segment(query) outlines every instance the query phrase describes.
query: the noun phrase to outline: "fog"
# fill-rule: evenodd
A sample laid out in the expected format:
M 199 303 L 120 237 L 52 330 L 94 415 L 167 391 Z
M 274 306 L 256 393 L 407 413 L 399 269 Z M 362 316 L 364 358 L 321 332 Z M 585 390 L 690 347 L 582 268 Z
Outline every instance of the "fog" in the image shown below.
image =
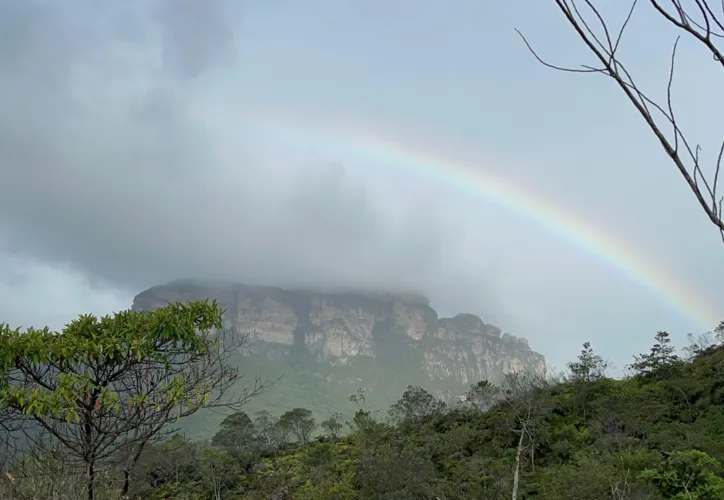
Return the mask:
M 551 1 L 493 5 L 465 0 L 455 4 L 366 1 L 247 1 L 57 2 L 25 1 L 0 3 L 0 254 L 0 322 L 58 328 L 81 312 L 105 313 L 129 307 L 135 294 L 152 285 L 183 278 L 219 279 L 286 286 L 337 286 L 419 291 L 443 314 L 472 312 L 529 342 L 560 367 L 588 340 L 619 368 L 636 352 L 647 349 L 656 330 L 669 329 L 680 344 L 687 333 L 712 327 L 721 292 L 724 246 L 655 140 L 612 83 L 599 76 L 560 74 L 536 63 L 512 28 L 520 28 L 546 53 L 567 63 L 579 64 L 587 56 Z M 370 133 L 422 155 L 458 158 L 487 175 L 497 176 L 628 244 L 651 263 L 676 290 L 693 290 L 714 314 L 703 317 L 632 274 L 535 218 L 536 214 L 448 182 L 444 161 L 428 176 L 410 157 L 377 154 Z M 709 61 L 683 46 L 688 58 L 676 83 L 684 121 L 711 159 L 724 109 L 703 96 L 721 85 Z M 646 52 L 671 38 L 642 15 L 637 29 L 649 30 L 650 43 L 626 47 L 643 83 L 664 92 L 668 50 Z

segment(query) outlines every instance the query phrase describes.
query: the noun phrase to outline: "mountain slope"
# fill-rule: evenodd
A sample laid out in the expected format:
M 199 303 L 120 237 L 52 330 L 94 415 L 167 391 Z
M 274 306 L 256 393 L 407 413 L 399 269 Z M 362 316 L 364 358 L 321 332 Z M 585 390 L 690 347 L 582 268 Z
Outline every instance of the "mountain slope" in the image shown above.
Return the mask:
M 269 378 L 285 377 L 252 405 L 261 409 L 286 410 L 296 402 L 313 409 L 320 415 L 328 415 L 334 411 L 348 412 L 352 409 L 346 398 L 360 388 L 364 388 L 370 399 L 380 407 L 386 407 L 397 398 L 407 384 L 416 383 L 443 397 L 450 397 L 461 393 L 467 386 L 480 380 L 498 380 L 504 372 L 527 371 L 543 374 L 546 369 L 544 357 L 530 348 L 525 340 L 510 335 L 470 314 L 460 314 L 452 318 L 440 318 L 426 298 L 411 294 L 393 294 L 352 290 L 324 292 L 309 290 L 290 290 L 233 283 L 210 283 L 193 280 L 185 280 L 151 288 L 135 296 L 133 310 L 149 310 L 176 301 L 215 299 L 225 309 L 224 326 L 228 334 L 247 337 L 248 345 L 236 360 L 247 374 L 257 373 Z

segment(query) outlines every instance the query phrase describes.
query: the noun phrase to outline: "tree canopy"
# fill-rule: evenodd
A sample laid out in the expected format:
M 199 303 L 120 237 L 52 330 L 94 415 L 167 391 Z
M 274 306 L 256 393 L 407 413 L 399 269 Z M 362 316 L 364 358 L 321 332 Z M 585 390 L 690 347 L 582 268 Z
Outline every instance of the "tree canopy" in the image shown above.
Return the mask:
M 4 357 L 3 407 L 31 443 L 30 454 L 4 464 L 8 479 L 0 479 L 0 498 L 27 500 L 42 498 L 89 498 L 88 484 L 92 484 L 95 498 L 269 500 L 358 500 L 371 498 L 403 500 L 460 500 L 484 498 L 526 500 L 722 499 L 724 474 L 724 346 L 716 343 L 689 351 L 693 354 L 679 359 L 668 334 L 658 331 L 649 352 L 635 356 L 632 374 L 618 381 L 607 376 L 604 362 L 587 341 L 564 377 L 552 381 L 528 372 L 509 372 L 501 380 L 476 382 L 458 403 L 445 404 L 422 386 L 409 385 L 387 414 L 370 407 L 363 389 L 349 397 L 358 409 L 347 420 L 348 433 L 341 432 L 344 417 L 335 413 L 317 427 L 311 408 L 293 407 L 277 416 L 266 411 L 250 415 L 236 407 L 226 414 L 211 442 L 169 434 L 178 415 L 222 403 L 216 381 L 199 375 L 235 372 L 199 370 L 221 355 L 221 339 L 206 314 L 217 315 L 213 304 L 177 305 L 134 319 L 161 345 L 177 345 L 169 350 L 142 347 L 140 359 L 128 346 L 117 364 L 115 353 L 106 359 L 85 341 L 95 328 L 95 338 L 140 339 L 138 334 L 118 333 L 127 322 L 106 322 L 106 330 L 89 326 L 62 340 L 63 333 L 48 334 L 45 345 L 33 344 L 5 327 L 3 340 L 17 355 Z M 151 371 L 150 380 L 178 380 L 151 390 L 103 382 L 102 366 L 115 367 L 122 381 L 139 366 Z M 67 362 L 73 393 L 63 392 L 56 372 L 37 372 L 40 366 L 48 367 Z M 193 368 L 182 362 L 194 353 L 205 360 Z M 42 375 L 43 386 L 30 385 L 31 374 Z M 45 402 L 38 409 L 24 411 L 36 400 Z M 139 423 L 138 431 L 127 431 L 134 421 Z M 75 346 L 61 353 L 59 345 Z M 114 432 L 110 423 L 122 423 Z M 135 376 L 149 378 L 145 370 Z
M 123 311 L 100 318 L 84 314 L 65 326 L 61 332 L 32 328 L 22 331 L 3 324 L 0 328 L 0 404 L 6 424 L 10 427 L 5 444 L 10 446 L 12 434 L 22 434 L 19 452 L 28 451 L 48 457 L 51 450 L 61 449 L 64 462 L 85 472 L 87 498 L 93 500 L 98 473 L 113 467 L 122 469 L 121 495 L 128 494 L 132 470 L 146 445 L 164 439 L 174 431 L 172 424 L 204 408 L 227 406 L 238 407 L 263 388 L 259 385 L 243 389 L 239 395 L 231 396 L 228 392 L 239 379 L 238 369 L 228 365 L 226 347 L 218 333 L 222 330 L 222 311 L 215 302 L 201 301 L 186 304 L 177 303 L 148 312 Z

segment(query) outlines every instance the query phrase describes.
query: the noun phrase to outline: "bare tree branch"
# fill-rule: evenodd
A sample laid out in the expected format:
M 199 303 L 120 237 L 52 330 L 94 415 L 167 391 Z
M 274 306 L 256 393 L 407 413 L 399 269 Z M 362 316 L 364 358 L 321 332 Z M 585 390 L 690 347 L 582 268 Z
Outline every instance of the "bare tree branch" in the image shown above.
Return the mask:
M 681 31 L 674 42 L 671 54 L 665 105 L 656 104 L 635 82 L 618 53 L 624 33 L 628 27 L 639 2 L 634 0 L 623 23 L 614 36 L 611 26 L 591 0 L 554 0 L 557 6 L 577 35 L 602 66 L 582 65 L 578 68 L 566 67 L 548 62 L 538 54 L 520 31 L 516 30 L 528 49 L 538 62 L 555 70 L 574 73 L 599 73 L 613 79 L 645 121 L 685 181 L 709 219 L 718 229 L 724 242 L 724 221 L 722 215 L 722 198 L 718 192 L 719 175 L 724 155 L 724 140 L 719 147 L 712 177 L 704 175 L 699 155 L 701 149 L 700 145 L 692 145 L 683 132 L 676 118 L 672 101 L 672 93 L 678 44 L 682 34 L 697 41 L 724 68 L 724 50 L 717 45 L 717 40 L 724 39 L 724 1 L 721 6 L 721 13 L 714 11 L 707 0 L 691 0 L 691 4 L 685 7 L 680 0 L 670 0 L 670 6 L 664 6 L 661 0 L 648 0 L 659 18 Z M 667 135 L 663 130 L 663 123 L 667 123 L 673 130 Z M 655 118 L 652 109 L 658 112 L 664 119 Z M 588 11 L 588 17 L 582 13 L 583 8 Z M 592 24 L 598 25 L 598 30 L 592 28 Z

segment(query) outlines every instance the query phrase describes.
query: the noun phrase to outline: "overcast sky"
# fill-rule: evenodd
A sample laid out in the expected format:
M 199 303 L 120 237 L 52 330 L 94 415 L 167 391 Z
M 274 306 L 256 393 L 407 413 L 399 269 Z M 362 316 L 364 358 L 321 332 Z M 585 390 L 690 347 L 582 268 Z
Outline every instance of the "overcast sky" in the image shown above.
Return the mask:
M 656 330 L 669 329 L 680 344 L 686 333 L 714 327 L 712 320 L 663 299 L 660 293 L 533 217 L 478 194 L 445 183 L 444 163 L 436 175 L 421 176 L 401 158 L 367 155 L 359 130 L 372 131 L 390 143 L 405 143 L 407 150 L 465 157 L 476 170 L 499 177 L 631 246 L 680 290 L 690 289 L 710 305 L 721 302 L 724 246 L 653 137 L 613 83 L 600 76 L 557 73 L 536 63 L 513 30 L 518 27 L 554 63 L 573 65 L 592 62 L 551 0 L 437 2 L 429 0 L 252 0 L 60 1 L 6 0 L 0 2 L 0 318 L 14 326 L 49 326 L 57 329 L 81 312 L 105 313 L 129 307 L 135 294 L 150 286 L 190 276 L 282 285 L 343 285 L 420 290 L 443 315 L 469 311 L 526 339 L 556 367 L 573 358 L 587 339 L 619 368 L 649 346 Z M 689 134 L 702 143 L 704 160 L 711 160 L 722 132 L 721 70 L 694 45 L 683 43 L 675 90 L 676 105 Z M 622 47 L 639 81 L 657 97 L 663 94 L 672 35 L 643 4 Z

